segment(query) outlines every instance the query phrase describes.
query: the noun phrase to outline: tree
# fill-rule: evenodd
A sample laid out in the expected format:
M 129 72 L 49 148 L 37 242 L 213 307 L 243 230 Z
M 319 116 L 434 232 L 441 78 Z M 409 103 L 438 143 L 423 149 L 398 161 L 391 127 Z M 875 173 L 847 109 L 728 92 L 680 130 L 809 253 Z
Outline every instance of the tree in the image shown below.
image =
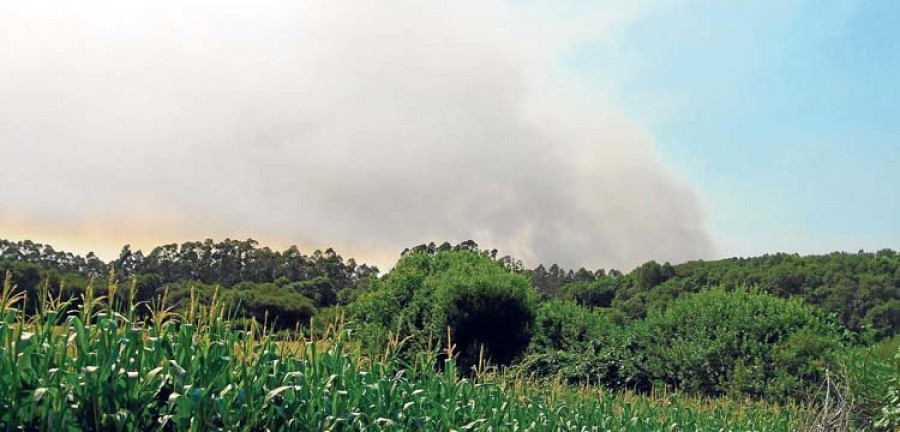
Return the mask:
M 522 275 L 511 272 L 486 255 L 463 248 L 453 251 L 409 252 L 402 258 L 391 272 L 383 278 L 372 292 L 365 294 L 351 306 L 351 315 L 362 324 L 366 339 L 378 350 L 385 341 L 386 332 L 401 328 L 412 337 L 411 350 L 422 349 L 429 346 L 446 348 L 448 328 L 459 357 L 459 366 L 465 371 L 478 362 L 481 353 L 496 364 L 508 364 L 522 353 L 529 342 L 534 318 L 535 302 L 528 279 Z
M 117 260 L 115 261 L 114 266 L 117 275 L 119 275 L 123 280 L 135 274 L 137 270 L 138 264 L 132 251 L 130 245 L 125 245 L 122 249 Z
M 271 283 L 259 284 L 254 284 L 250 282 L 243 282 L 236 285 L 233 290 L 227 292 L 227 297 L 233 306 L 237 307 L 238 316 L 244 318 L 254 318 L 260 322 L 266 321 L 275 328 L 292 329 L 298 324 L 305 325 L 316 312 L 316 308 L 310 299 L 299 294 L 287 286 L 279 286 Z
M 312 300 L 315 306 L 318 308 L 333 306 L 337 303 L 337 293 L 333 284 L 329 278 L 319 276 L 310 280 L 295 282 L 288 285 L 288 287 L 297 293 Z
M 140 302 L 149 302 L 156 298 L 159 291 L 163 286 L 163 278 L 157 274 L 153 273 L 144 274 L 138 275 L 135 286 L 136 290 L 135 295 L 135 301 Z
M 884 338 L 893 336 L 900 333 L 900 300 L 893 299 L 887 302 L 882 303 L 870 309 L 866 315 L 865 320 L 877 330 L 879 337 Z
M 641 367 L 650 382 L 659 381 L 679 389 L 714 396 L 731 393 L 784 400 L 801 396 L 811 383 L 820 383 L 825 377 L 825 368 L 841 345 L 839 334 L 811 307 L 799 299 L 785 300 L 768 294 L 740 289 L 733 292 L 713 288 L 675 300 L 664 312 L 654 312 L 648 316 L 642 338 L 644 363 Z
M 614 299 L 619 288 L 617 279 L 608 277 L 603 277 L 594 281 L 588 282 L 578 282 L 567 285 L 563 288 L 562 298 L 573 300 L 581 306 L 607 308 L 611 306 Z

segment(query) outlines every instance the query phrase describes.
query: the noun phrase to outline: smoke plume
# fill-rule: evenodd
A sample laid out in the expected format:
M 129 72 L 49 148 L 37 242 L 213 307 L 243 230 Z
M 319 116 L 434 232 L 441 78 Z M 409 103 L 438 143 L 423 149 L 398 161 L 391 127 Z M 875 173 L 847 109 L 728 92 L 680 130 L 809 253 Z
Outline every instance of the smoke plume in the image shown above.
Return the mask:
M 652 137 L 622 114 L 609 97 L 572 77 L 603 72 L 564 64 L 562 59 L 582 41 L 613 40 L 650 6 L 587 6 L 577 2 L 537 2 L 388 0 L 365 2 L 342 0 L 276 1 L 116 1 L 98 2 L 9 2 L 0 11 L 0 236 L 14 239 L 34 236 L 49 243 L 115 250 L 125 243 L 146 247 L 167 241 L 230 236 L 312 248 L 334 246 L 340 252 L 383 265 L 392 263 L 401 249 L 423 242 L 472 239 L 532 264 L 555 262 L 568 266 L 629 268 L 645 260 L 680 260 L 710 256 L 713 250 L 700 203 L 692 189 L 669 172 L 654 154 Z

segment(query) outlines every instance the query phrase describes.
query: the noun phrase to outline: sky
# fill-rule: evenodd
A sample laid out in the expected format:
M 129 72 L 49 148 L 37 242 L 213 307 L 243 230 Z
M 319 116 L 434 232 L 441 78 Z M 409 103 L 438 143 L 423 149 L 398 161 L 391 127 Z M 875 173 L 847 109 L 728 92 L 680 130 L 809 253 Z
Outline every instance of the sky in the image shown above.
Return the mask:
M 711 1 L 463 0 L 445 3 L 416 0 L 203 1 L 37 1 L 0 3 L 0 163 L 0 238 L 34 240 L 82 253 L 93 250 L 110 259 L 126 243 L 138 248 L 205 238 L 254 238 L 271 247 L 334 248 L 344 255 L 388 268 L 403 248 L 424 242 L 473 240 L 531 264 L 556 262 L 568 267 L 630 269 L 648 260 L 677 262 L 778 252 L 819 253 L 900 247 L 900 201 L 897 197 L 900 147 L 896 141 L 900 68 L 899 3 L 888 1 Z
M 621 51 L 636 59 L 629 63 L 630 75 L 619 89 L 619 101 L 653 133 L 661 159 L 695 186 L 710 211 L 710 230 L 724 254 L 753 255 L 774 251 L 817 253 L 839 250 L 897 248 L 900 243 L 900 199 L 897 192 L 900 181 L 900 142 L 897 137 L 900 114 L 897 102 L 900 91 L 900 37 L 895 30 L 900 19 L 900 3 L 889 1 L 830 1 L 708 2 L 681 5 L 653 14 L 631 28 Z M 585 49 L 585 64 L 596 63 L 610 54 L 599 47 L 595 54 Z

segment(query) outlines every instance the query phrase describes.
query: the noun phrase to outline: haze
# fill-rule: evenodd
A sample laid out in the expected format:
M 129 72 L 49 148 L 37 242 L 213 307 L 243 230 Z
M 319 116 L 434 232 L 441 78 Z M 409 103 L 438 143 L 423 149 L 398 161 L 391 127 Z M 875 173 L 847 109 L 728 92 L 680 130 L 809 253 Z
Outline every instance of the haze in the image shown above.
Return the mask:
M 330 1 L 12 2 L 0 7 L 0 185 L 0 238 L 39 240 L 83 252 L 91 248 L 112 259 L 124 243 L 140 248 L 209 237 L 255 238 L 277 247 L 296 244 L 307 250 L 332 246 L 345 255 L 384 266 L 392 264 L 403 248 L 424 242 L 473 240 L 533 264 L 554 262 L 567 266 L 630 268 L 648 259 L 679 261 L 716 255 L 703 204 L 689 185 L 667 169 L 655 150 L 653 137 L 601 91 L 572 78 L 562 61 L 579 42 L 604 40 L 614 44 L 622 29 L 646 12 L 648 6 L 599 6 L 569 11 L 554 2 L 513 3 L 474 1 L 436 3 L 406 0 L 372 2 Z

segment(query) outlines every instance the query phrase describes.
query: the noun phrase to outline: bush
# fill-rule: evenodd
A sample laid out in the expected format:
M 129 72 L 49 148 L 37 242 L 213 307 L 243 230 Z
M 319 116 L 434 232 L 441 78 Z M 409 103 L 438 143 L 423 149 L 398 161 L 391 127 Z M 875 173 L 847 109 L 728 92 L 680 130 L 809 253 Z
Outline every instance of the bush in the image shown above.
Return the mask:
M 575 301 L 580 305 L 588 307 L 596 307 L 607 308 L 611 306 L 617 291 L 619 289 L 617 280 L 615 278 L 605 277 L 595 281 L 587 282 L 578 282 L 566 285 L 562 289 L 561 297 L 565 299 L 570 299 Z
M 845 385 L 850 391 L 850 395 L 844 395 L 852 398 L 852 412 L 851 417 L 859 430 L 863 430 L 872 425 L 881 417 L 886 395 L 889 391 L 893 372 L 893 353 L 886 355 L 880 352 L 884 343 L 875 346 L 865 347 L 852 347 L 845 350 L 840 356 L 840 369 L 836 371 L 841 385 Z
M 209 284 L 205 284 L 201 282 L 188 281 L 186 282 L 179 282 L 166 285 L 163 289 L 168 289 L 168 293 L 166 306 L 170 306 L 174 308 L 175 312 L 186 312 L 189 308 L 192 294 L 197 302 L 204 305 L 210 305 L 212 299 L 216 292 L 221 290 L 217 285 Z
M 877 331 L 879 338 L 886 338 L 900 333 L 900 300 L 894 299 L 878 305 L 869 310 L 864 320 L 873 327 Z
M 806 389 L 823 380 L 826 366 L 830 364 L 840 343 L 838 332 L 808 306 L 798 300 L 784 300 L 765 294 L 740 289 L 732 293 L 714 289 L 683 297 L 672 303 L 665 312 L 652 313 L 646 320 L 645 357 L 640 366 L 650 383 L 659 382 L 687 391 L 709 395 L 742 394 L 779 400 L 803 396 Z
M 900 350 L 894 358 L 893 372 L 893 376 L 889 381 L 890 383 L 884 398 L 879 420 L 875 425 L 886 430 L 895 430 L 900 427 Z
M 625 377 L 629 357 L 625 348 L 628 328 L 617 326 L 608 310 L 598 310 L 592 311 L 571 302 L 554 301 L 541 304 L 537 311 L 532 339 L 526 356 L 521 363 L 521 367 L 526 374 L 542 377 L 559 377 L 572 384 L 583 384 L 587 383 L 602 384 L 611 388 L 626 386 Z
M 136 276 L 135 289 L 136 289 L 134 301 L 139 302 L 152 302 L 159 294 L 159 290 L 164 286 L 164 281 L 161 276 L 155 273 L 147 273 Z
M 236 309 L 237 318 L 254 318 L 260 322 L 267 321 L 270 326 L 282 329 L 291 329 L 298 325 L 306 325 L 316 312 L 312 300 L 297 293 L 288 286 L 279 286 L 273 283 L 255 284 L 247 282 L 243 282 L 234 286 L 232 290 L 227 291 L 226 297 Z
M 312 300 L 317 308 L 333 306 L 337 303 L 337 295 L 333 284 L 327 277 L 317 277 L 312 279 L 303 281 L 295 282 L 287 285 L 293 290 L 299 294 Z
M 55 269 L 45 269 L 34 263 L 0 260 L 0 279 L 4 278 L 9 271 L 12 283 L 20 291 L 26 293 L 27 301 L 21 305 L 28 315 L 35 313 L 37 304 L 43 301 L 44 290 L 55 297 L 59 297 L 64 301 L 69 300 L 73 301 L 72 307 L 79 303 L 79 297 L 83 292 L 88 282 L 85 278 L 73 273 L 62 273 Z M 105 280 L 98 279 L 95 283 L 95 287 L 105 287 Z
M 350 307 L 350 315 L 360 324 L 369 344 L 376 349 L 382 349 L 388 332 L 397 330 L 411 336 L 409 348 L 445 347 L 448 328 L 458 355 L 458 363 L 463 370 L 477 364 L 482 353 L 496 364 L 508 364 L 519 356 L 529 343 L 534 317 L 535 302 L 528 278 L 511 272 L 487 256 L 471 251 L 454 251 L 416 252 L 405 255 L 394 269 Z
M 570 302 L 552 301 L 541 304 L 537 310 L 532 340 L 529 350 L 537 352 L 558 350 L 583 352 L 591 350 L 609 336 L 615 326 L 605 314 L 594 312 Z

